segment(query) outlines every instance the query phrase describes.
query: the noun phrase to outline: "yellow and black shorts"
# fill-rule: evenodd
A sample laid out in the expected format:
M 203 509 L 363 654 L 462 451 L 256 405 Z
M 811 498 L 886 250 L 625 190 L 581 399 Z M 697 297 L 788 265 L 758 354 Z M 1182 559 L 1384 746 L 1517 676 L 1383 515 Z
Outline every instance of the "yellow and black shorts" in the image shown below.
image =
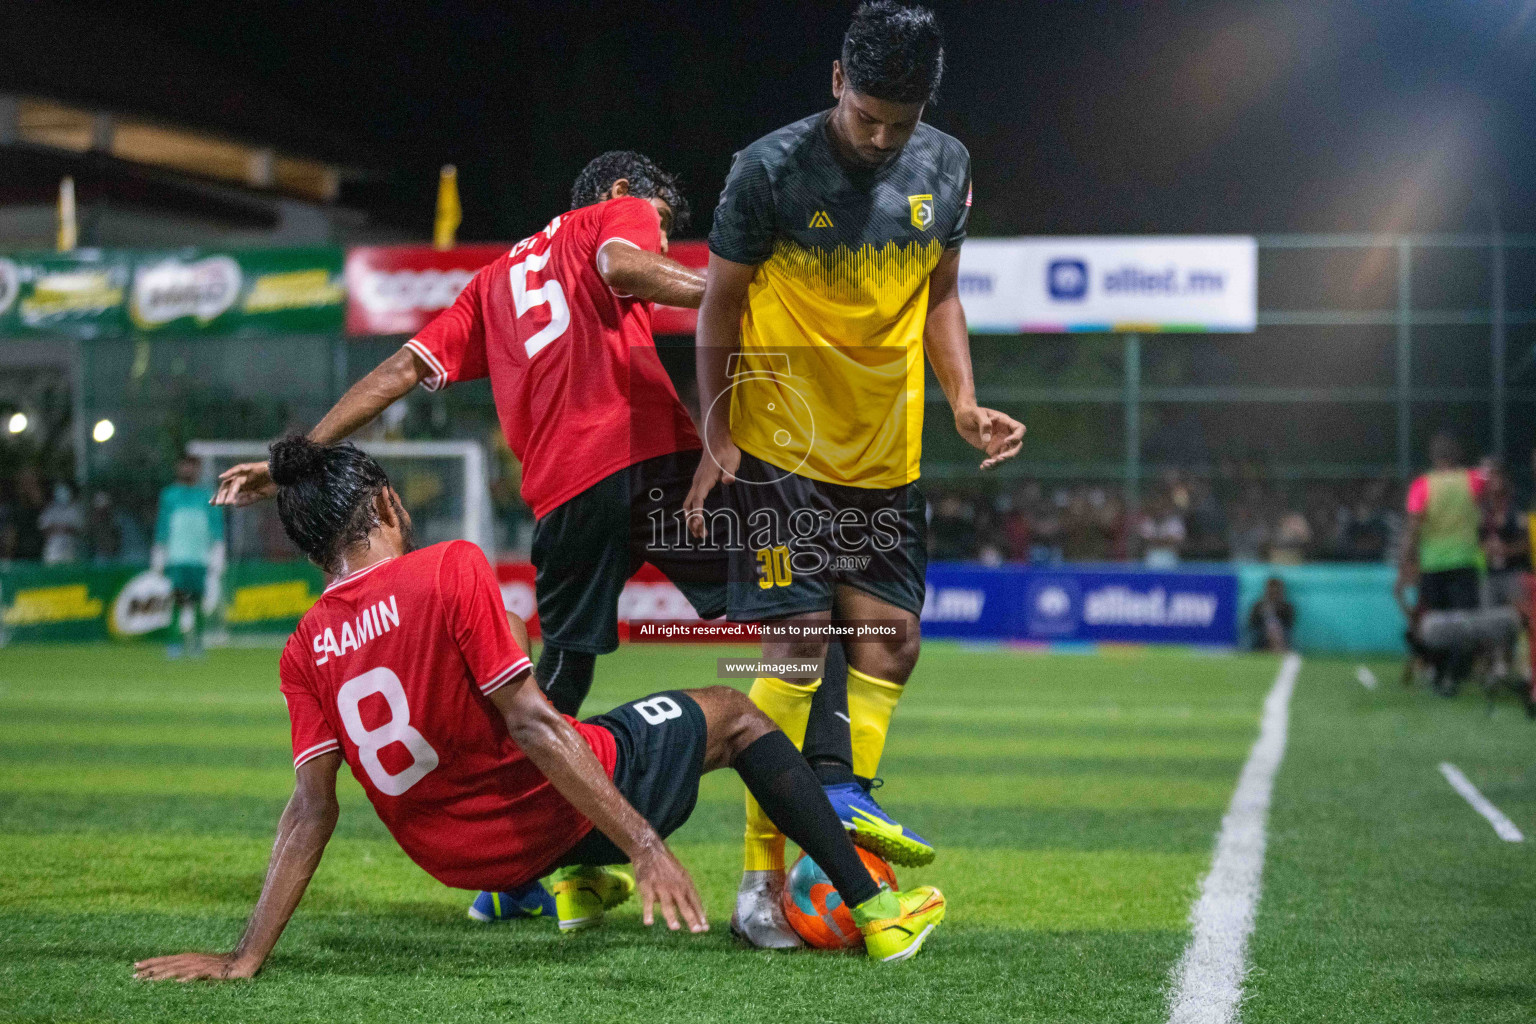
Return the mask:
M 738 534 L 729 545 L 727 615 L 733 621 L 766 621 L 833 609 L 835 589 L 840 585 L 855 588 L 915 615 L 920 614 L 924 598 L 927 557 L 926 501 L 915 483 L 877 490 L 829 483 L 790 473 L 743 451 L 736 483 L 725 487 L 725 507 L 731 511 Z

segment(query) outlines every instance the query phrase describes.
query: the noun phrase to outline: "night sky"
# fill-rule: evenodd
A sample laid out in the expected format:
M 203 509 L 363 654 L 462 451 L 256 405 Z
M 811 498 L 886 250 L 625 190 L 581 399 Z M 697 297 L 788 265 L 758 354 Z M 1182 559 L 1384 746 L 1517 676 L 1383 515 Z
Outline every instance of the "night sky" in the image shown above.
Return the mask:
M 974 234 L 1486 229 L 1490 199 L 1498 202 L 1506 228 L 1536 230 L 1536 0 L 1424 0 L 1418 3 L 935 3 L 947 31 L 949 71 L 930 121 L 966 142 L 974 157 Z M 605 148 L 638 148 L 681 173 L 697 213 L 691 234 L 703 234 L 732 152 L 773 128 L 830 105 L 830 72 L 852 4 L 707 4 L 327 3 L 37 3 L 0 4 L 0 89 L 43 94 L 199 125 L 368 170 L 370 179 L 349 186 L 343 198 L 427 236 L 438 164 L 459 165 L 466 209 L 462 237 L 511 239 L 531 232 L 568 203 L 570 181 L 586 160 Z

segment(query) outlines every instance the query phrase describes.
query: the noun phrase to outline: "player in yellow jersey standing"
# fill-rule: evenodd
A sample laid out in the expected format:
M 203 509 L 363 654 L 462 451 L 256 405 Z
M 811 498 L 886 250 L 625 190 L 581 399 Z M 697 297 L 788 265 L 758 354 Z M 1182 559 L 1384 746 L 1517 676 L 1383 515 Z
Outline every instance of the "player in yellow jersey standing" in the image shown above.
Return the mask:
M 1011 417 L 976 404 L 967 330 L 958 292 L 958 260 L 971 200 L 969 157 L 964 145 L 920 120 L 943 75 L 943 44 L 935 16 L 925 8 L 878 0 L 857 9 L 831 72 L 836 106 L 769 134 L 737 154 L 714 217 L 708 278 L 697 330 L 698 375 L 707 447 L 685 505 L 696 536 L 703 536 L 703 498 L 722 483 L 735 532 L 729 557 L 728 614 L 733 620 L 794 624 L 801 636 L 764 638 L 764 661 L 817 661 L 827 654 L 822 624 L 879 624 L 886 636 L 847 644 L 847 693 L 816 695 L 820 679 L 763 675 L 751 686 L 752 699 L 804 750 L 855 842 L 899 864 L 927 864 L 934 847 L 887 815 L 869 795 L 891 717 L 917 659 L 926 562 L 926 505 L 918 489 L 926 352 L 964 438 L 984 453 L 986 470 L 1018 453 L 1025 428 Z M 732 930 L 755 946 L 798 946 L 779 908 L 784 878 L 784 838 L 749 796 L 745 869 Z

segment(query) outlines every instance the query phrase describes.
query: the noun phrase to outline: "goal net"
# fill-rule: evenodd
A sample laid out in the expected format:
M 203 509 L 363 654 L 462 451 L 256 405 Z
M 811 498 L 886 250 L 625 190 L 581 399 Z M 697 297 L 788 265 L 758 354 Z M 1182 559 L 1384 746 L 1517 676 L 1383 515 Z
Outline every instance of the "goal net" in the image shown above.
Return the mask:
M 494 564 L 496 553 L 495 533 L 487 474 L 487 457 L 482 444 L 472 441 L 356 441 L 359 447 L 379 462 L 411 515 L 417 546 L 464 538 L 480 547 Z M 288 561 L 300 556 L 283 531 L 273 502 L 267 501 L 232 510 L 226 529 L 227 558 L 232 565 L 242 561 Z M 204 480 L 214 480 L 219 473 L 237 463 L 266 460 L 268 441 L 192 441 L 187 452 L 201 461 Z

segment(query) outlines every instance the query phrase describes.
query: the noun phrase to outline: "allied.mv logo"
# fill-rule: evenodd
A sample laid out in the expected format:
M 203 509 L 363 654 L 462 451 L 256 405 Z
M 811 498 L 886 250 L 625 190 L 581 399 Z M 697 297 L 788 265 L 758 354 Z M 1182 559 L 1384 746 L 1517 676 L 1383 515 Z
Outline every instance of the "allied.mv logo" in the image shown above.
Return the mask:
M 911 222 L 914 227 L 920 230 L 926 230 L 931 227 L 934 221 L 933 196 L 930 194 L 908 195 Z
M 1047 286 L 1050 297 L 1055 300 L 1080 300 L 1086 297 L 1089 281 L 1086 263 L 1079 259 L 1058 259 L 1049 263 L 1047 270 Z

